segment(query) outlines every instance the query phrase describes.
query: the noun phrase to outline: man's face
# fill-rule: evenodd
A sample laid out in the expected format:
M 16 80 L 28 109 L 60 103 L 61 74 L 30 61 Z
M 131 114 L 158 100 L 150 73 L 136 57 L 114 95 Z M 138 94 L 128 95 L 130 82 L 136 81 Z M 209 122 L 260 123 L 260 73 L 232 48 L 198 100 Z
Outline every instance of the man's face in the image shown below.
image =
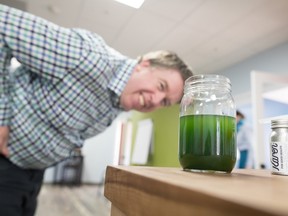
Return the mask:
M 236 115 L 236 122 L 238 123 L 241 119 L 240 115 Z
M 176 103 L 181 99 L 183 92 L 184 83 L 180 74 L 176 70 L 156 67 L 150 67 L 149 61 L 141 61 L 135 68 L 128 82 L 121 95 L 120 102 L 121 107 L 126 111 L 131 110 L 136 110 L 142 112 L 148 112 L 156 110 L 157 108 L 164 107 L 172 105 Z

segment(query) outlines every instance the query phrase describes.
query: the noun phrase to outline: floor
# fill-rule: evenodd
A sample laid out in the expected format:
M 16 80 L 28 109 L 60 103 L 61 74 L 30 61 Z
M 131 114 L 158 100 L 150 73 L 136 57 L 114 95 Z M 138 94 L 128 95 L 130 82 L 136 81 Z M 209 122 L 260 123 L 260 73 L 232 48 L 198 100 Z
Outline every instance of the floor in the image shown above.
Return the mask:
M 103 187 L 96 185 L 85 185 L 73 187 L 65 186 L 57 186 L 49 184 L 44 184 L 39 195 L 38 202 L 38 208 L 35 216 L 110 216 L 111 203 L 103 196 Z

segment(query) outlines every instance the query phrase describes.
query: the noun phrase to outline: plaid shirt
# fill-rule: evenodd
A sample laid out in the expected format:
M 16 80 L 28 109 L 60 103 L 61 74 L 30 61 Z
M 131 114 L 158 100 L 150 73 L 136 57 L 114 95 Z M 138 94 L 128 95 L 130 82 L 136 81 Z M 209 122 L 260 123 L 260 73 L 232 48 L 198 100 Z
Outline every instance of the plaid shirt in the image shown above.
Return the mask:
M 9 159 L 15 164 L 24 168 L 44 169 L 72 155 L 75 148 L 81 147 L 85 139 L 98 134 L 110 125 L 113 120 L 120 111 L 119 102 L 120 95 L 136 64 L 135 60 L 129 59 L 106 45 L 102 38 L 94 33 L 79 29 L 69 29 L 61 27 L 35 16 L 0 4 L 0 125 L 8 125 L 10 129 L 8 148 L 10 153 Z M 22 65 L 14 71 L 10 71 L 10 61 L 14 56 Z

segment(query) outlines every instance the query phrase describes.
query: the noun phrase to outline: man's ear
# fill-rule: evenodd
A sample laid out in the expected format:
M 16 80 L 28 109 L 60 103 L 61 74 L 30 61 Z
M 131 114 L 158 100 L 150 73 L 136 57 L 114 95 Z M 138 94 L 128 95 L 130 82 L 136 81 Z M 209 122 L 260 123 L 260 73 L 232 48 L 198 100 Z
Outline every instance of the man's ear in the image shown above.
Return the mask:
M 143 67 L 149 67 L 150 65 L 150 64 L 149 60 L 143 60 L 138 64 L 141 65 Z
M 149 67 L 150 65 L 150 64 L 149 60 L 143 60 L 137 64 L 134 70 L 136 72 L 141 72 L 143 67 Z

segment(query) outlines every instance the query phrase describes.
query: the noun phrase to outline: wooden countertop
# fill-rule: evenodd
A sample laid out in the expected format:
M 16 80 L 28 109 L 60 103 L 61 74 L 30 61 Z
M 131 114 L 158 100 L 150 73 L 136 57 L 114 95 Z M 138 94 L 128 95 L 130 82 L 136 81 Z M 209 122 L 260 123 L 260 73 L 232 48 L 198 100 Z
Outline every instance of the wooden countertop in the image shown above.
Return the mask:
M 138 166 L 108 166 L 106 171 L 105 184 L 105 196 L 112 202 L 112 211 L 111 215 L 144 216 L 169 216 L 208 215 L 212 216 L 225 215 L 251 215 L 255 216 L 278 215 L 288 215 L 288 176 L 272 175 L 269 170 L 233 170 L 231 174 L 217 173 L 204 173 L 186 172 L 179 168 L 142 167 Z

